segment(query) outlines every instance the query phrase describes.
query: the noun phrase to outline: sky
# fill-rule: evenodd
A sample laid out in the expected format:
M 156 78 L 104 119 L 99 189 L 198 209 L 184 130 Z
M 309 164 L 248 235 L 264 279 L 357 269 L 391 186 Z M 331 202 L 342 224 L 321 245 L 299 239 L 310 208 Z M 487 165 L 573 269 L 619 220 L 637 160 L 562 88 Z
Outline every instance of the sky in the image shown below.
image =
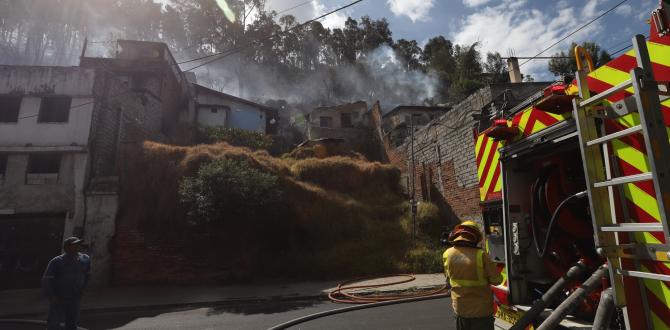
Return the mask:
M 441 35 L 457 44 L 468 45 L 479 41 L 481 53 L 498 52 L 504 56 L 511 54 L 521 57 L 534 55 L 616 5 L 622 0 L 462 0 L 364 0 L 364 1 L 323 19 L 321 23 L 330 28 L 341 27 L 348 16 L 357 19 L 366 15 L 374 19 L 385 18 L 389 21 L 394 40 L 403 39 L 415 39 L 423 46 L 430 38 Z M 652 10 L 658 6 L 658 0 L 627 0 L 613 11 L 549 50 L 542 55 L 551 55 L 561 50 L 566 51 L 571 42 L 593 41 L 611 53 L 626 47 L 635 34 L 648 35 L 649 26 L 646 22 Z M 266 0 L 266 9 L 280 12 L 297 5 L 301 5 L 282 14 L 293 14 L 300 22 L 308 20 L 347 4 L 353 0 Z M 553 75 L 547 71 L 547 60 L 535 60 L 521 66 L 522 73 L 532 75 L 536 81 L 554 79 Z

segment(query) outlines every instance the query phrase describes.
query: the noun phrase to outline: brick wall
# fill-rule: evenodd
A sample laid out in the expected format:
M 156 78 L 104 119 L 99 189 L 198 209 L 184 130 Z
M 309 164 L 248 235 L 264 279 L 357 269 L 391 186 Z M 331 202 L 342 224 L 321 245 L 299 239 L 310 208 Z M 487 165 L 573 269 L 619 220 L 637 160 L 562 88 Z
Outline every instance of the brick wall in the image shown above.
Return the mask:
M 163 117 L 161 102 L 150 91 L 130 90 L 126 84 L 115 78 L 113 74 L 99 70 L 93 90 L 97 98 L 92 120 L 91 149 L 93 157 L 92 172 L 92 177 L 101 177 L 117 175 L 118 158 L 121 147 L 128 143 L 138 143 L 148 139 L 156 141 L 165 141 L 166 137 L 162 133 L 161 129 Z
M 413 192 L 419 201 L 429 201 L 439 206 L 449 218 L 448 222 L 455 223 L 467 218 L 481 220 L 480 202 L 474 146 L 476 121 L 471 117 L 486 111 L 492 105 L 499 107 L 511 108 L 549 83 L 521 83 L 519 84 L 497 84 L 485 86 L 469 96 L 449 111 L 414 133 L 414 171 L 412 171 L 411 154 L 412 150 L 411 137 L 407 138 L 401 145 L 395 147 L 391 144 L 389 132 L 378 131 L 384 143 L 385 158 L 391 163 L 396 165 L 406 174 L 409 185 L 406 192 L 411 196 Z M 382 111 L 373 107 L 373 113 Z M 413 191 L 411 183 L 414 178 Z

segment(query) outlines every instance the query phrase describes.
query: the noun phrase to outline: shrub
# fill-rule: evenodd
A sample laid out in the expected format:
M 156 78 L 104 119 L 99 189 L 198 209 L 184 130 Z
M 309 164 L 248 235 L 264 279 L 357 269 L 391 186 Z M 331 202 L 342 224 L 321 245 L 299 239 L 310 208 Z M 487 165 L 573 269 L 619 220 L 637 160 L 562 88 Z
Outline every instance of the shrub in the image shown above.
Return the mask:
M 280 195 L 278 179 L 276 175 L 264 172 L 254 168 L 247 161 L 222 158 L 211 161 L 202 165 L 195 176 L 184 177 L 180 183 L 179 192 L 182 202 L 187 206 L 189 219 L 194 223 L 210 223 L 225 222 L 255 217 L 261 209 L 277 201 Z
M 434 245 L 438 244 L 443 230 L 448 225 L 447 218 L 439 209 L 435 204 L 428 202 L 420 202 L 418 205 L 416 219 L 416 226 L 417 240 L 430 245 Z M 411 236 L 412 224 L 412 219 L 409 209 L 409 205 L 407 202 L 403 220 L 403 226 Z
M 236 128 L 214 127 L 200 127 L 198 134 L 198 139 L 200 143 L 209 143 L 226 142 L 231 145 L 249 148 L 253 150 L 264 149 L 269 149 L 273 143 L 272 137 L 261 133 Z
M 406 261 L 405 269 L 414 273 L 439 273 L 443 271 L 442 256 L 444 249 L 438 248 L 432 248 L 420 245 L 407 252 Z

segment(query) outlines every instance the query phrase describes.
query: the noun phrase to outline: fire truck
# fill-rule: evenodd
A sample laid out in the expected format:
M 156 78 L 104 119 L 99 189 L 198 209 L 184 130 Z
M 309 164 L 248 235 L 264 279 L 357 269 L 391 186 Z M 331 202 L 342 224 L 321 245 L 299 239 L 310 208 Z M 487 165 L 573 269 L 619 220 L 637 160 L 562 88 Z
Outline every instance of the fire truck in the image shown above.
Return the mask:
M 493 287 L 498 323 L 517 329 L 585 328 L 670 329 L 670 145 L 667 140 L 670 129 L 670 1 L 663 0 L 649 18 L 650 34 L 632 37 L 632 49 L 596 69 L 587 52 L 578 46 L 575 50 L 578 70 L 573 78 L 552 85 L 514 107 L 480 119 L 480 127 L 475 129 L 475 149 L 487 250 L 504 275 L 503 285 Z

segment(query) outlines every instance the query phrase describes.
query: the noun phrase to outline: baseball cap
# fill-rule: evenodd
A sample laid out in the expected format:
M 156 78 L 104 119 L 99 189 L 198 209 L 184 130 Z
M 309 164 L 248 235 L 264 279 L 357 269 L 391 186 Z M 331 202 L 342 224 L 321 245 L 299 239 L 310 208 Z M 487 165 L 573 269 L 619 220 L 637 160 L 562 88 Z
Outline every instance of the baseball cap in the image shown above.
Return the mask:
M 84 243 L 84 240 L 73 236 L 74 237 L 69 237 L 64 240 L 63 242 L 63 246 L 70 245 L 72 245 Z

